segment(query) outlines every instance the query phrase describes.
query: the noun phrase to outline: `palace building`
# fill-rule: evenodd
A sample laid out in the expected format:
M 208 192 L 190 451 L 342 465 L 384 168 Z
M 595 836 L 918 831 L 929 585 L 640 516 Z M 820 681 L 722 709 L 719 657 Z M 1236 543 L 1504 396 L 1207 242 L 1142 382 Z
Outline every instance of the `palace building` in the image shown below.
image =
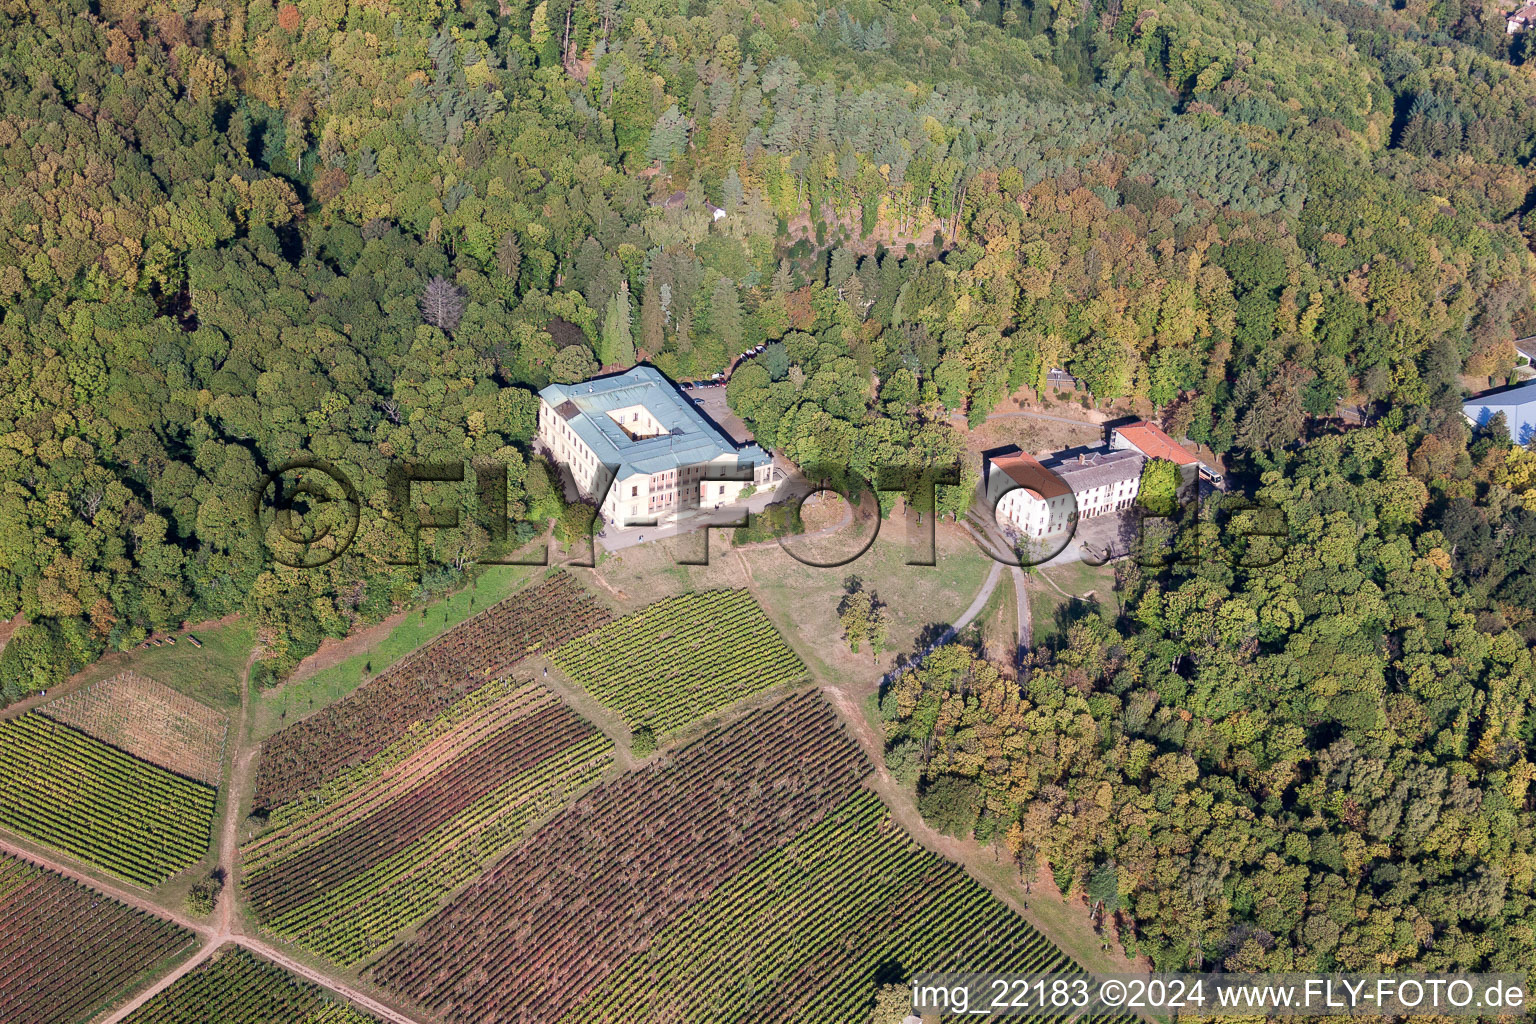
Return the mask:
M 624 373 L 573 384 L 553 384 L 541 390 L 537 437 L 543 450 L 569 470 L 581 494 L 598 501 L 603 519 L 618 527 L 659 524 L 734 501 L 749 486 L 758 492 L 776 487 L 783 477 L 770 456 L 757 444 L 738 446 L 704 415 L 668 378 L 650 366 L 638 366 Z

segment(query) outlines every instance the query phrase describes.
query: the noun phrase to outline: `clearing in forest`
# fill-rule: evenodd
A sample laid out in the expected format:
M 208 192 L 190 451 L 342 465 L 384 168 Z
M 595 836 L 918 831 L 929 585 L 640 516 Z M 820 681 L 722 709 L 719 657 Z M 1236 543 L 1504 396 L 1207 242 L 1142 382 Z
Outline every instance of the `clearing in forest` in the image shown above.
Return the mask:
M 266 829 L 243 848 L 245 894 L 265 929 L 346 966 L 380 952 L 398 932 L 433 912 L 442 898 L 518 840 L 530 826 L 596 780 L 612 762 L 612 743 L 539 684 L 504 679 L 485 684 L 429 723 L 419 724 L 383 752 L 270 815 Z
M 433 1017 L 454 1024 L 496 1019 L 504 1024 L 550 1024 L 579 1003 L 616 967 L 755 857 L 791 839 L 852 794 L 870 769 L 819 694 L 805 693 L 718 729 L 686 747 L 590 792 L 512 850 L 491 871 L 418 929 L 413 938 L 391 949 L 369 972 L 373 980 L 395 994 L 417 1002 Z
M 144 886 L 156 885 L 200 860 L 208 851 L 217 790 L 131 756 L 71 728 L 34 712 L 0 723 L 0 825 Z
M 492 677 L 505 674 L 514 664 L 536 651 L 551 649 L 609 619 L 609 613 L 568 573 L 562 571 L 458 625 L 331 706 L 286 728 L 265 742 L 258 770 L 254 803 L 258 810 L 278 807 L 376 755 L 400 738 L 413 723 L 431 720 Z
M 218 786 L 228 720 L 226 716 L 170 688 L 134 672 L 128 670 L 43 705 L 38 712 L 120 750 L 165 769 L 212 786 Z
M 191 950 L 196 936 L 178 925 L 122 903 L 20 858 L 0 853 L 0 963 L 5 964 L 5 981 L 0 986 L 0 1020 L 30 1024 L 68 1024 L 89 1019 L 105 1004 L 175 956 Z
M 806 667 L 785 642 L 750 593 L 741 589 L 694 591 L 659 601 L 633 614 L 601 626 L 567 643 L 551 656 L 552 662 L 601 703 L 617 710 L 633 728 L 647 727 L 659 735 L 707 716 L 751 694 L 805 677 Z
M 495 1020 L 508 1024 L 594 1024 L 616 1020 L 754 1024 L 765 1021 L 864 1024 L 880 978 L 924 970 L 1076 970 L 1064 954 L 957 866 L 921 848 L 893 822 L 880 799 L 861 786 L 870 767 L 819 693 L 803 693 L 753 713 L 590 793 L 511 851 L 494 869 L 382 958 L 369 972 L 370 979 L 448 1024 Z
M 977 971 L 1025 973 L 1074 970 L 1064 954 L 957 866 L 921 848 L 894 823 L 877 795 L 861 789 L 792 841 L 762 854 L 661 932 L 644 952 L 630 958 L 578 1007 L 562 1018 L 562 1024 L 596 1024 L 621 1019 L 690 1022 L 820 1022 L 824 1024 L 865 1024 L 875 980 L 894 964 L 908 971 Z

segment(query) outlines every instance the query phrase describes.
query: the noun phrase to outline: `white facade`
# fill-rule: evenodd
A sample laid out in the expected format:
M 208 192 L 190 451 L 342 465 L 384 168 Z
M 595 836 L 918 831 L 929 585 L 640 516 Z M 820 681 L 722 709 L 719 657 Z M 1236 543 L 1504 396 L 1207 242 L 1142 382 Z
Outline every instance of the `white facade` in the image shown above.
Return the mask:
M 1088 487 L 1076 493 L 1078 501 L 1078 513 L 1081 518 L 1089 518 L 1107 513 L 1126 509 L 1133 503 L 1139 491 L 1139 475 L 1128 479 Z
M 1027 536 L 1038 538 L 1063 531 L 1071 519 L 1073 509 L 1070 497 L 1060 497 L 1045 499 L 1030 489 L 1021 486 L 1007 492 L 997 501 L 997 518 L 1011 522 L 1019 531 Z
M 1138 494 L 1144 457 L 1135 451 L 1111 451 L 1079 455 L 1076 459 L 1044 464 L 1023 453 L 993 458 L 989 468 L 988 494 L 992 497 L 998 521 L 1007 523 L 1024 536 L 1037 539 L 1065 532 L 1076 519 L 1089 518 L 1129 509 Z

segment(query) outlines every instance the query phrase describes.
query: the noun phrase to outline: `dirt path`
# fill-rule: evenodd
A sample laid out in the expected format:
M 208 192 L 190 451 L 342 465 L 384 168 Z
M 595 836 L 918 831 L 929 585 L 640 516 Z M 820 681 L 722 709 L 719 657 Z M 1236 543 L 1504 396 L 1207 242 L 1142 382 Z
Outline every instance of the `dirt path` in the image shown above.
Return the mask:
M 628 771 L 638 762 L 632 752 L 632 733 L 622 716 L 593 698 L 577 684 L 567 678 L 544 657 L 534 656 L 521 662 L 518 669 L 531 673 L 532 679 L 547 689 L 579 716 L 590 722 L 614 744 L 614 761 L 624 771 Z
M 826 685 L 822 689 L 875 768 L 867 785 L 881 798 L 894 819 L 919 845 L 962 866 L 969 875 L 1015 911 L 1084 969 L 1101 972 L 1131 972 L 1141 969 L 1112 948 L 1107 951 L 1091 925 L 1086 907 L 1063 896 L 1046 875 L 1046 884 L 1037 881 L 1026 889 L 1015 866 L 1002 860 L 999 848 L 945 835 L 930 827 L 917 809 L 914 795 L 898 783 L 884 766 L 884 739 L 869 721 L 850 687 Z
M 193 970 L 227 942 L 234 942 L 281 965 L 292 973 L 338 994 L 362 1009 L 394 1024 L 419 1024 L 414 1019 L 324 972 L 308 966 L 260 940 L 230 931 L 232 900 L 221 896 L 221 914 L 215 925 L 200 922 L 160 904 L 142 892 L 135 892 L 86 873 L 64 859 L 42 854 L 0 836 L 0 850 L 50 870 L 141 911 L 169 920 L 201 937 L 204 941 L 192 954 L 125 1002 L 119 1004 L 97 1019 L 96 1024 L 119 1024 L 147 1002 Z
M 1027 577 L 1020 566 L 1010 566 L 1017 606 L 1017 641 L 1016 664 L 1022 664 L 1024 658 L 1033 647 L 1031 615 L 1027 587 Z
M 340 996 L 358 1008 L 391 1024 L 419 1024 L 419 1022 L 349 985 L 339 982 L 329 975 L 306 965 L 265 943 L 245 936 L 212 937 L 190 957 L 131 999 L 97 1020 L 96 1024 L 119 1024 L 157 995 L 197 968 L 225 944 L 232 943 L 274 962 L 292 974 Z
M 0 836 L 0 851 L 40 866 L 102 893 L 131 907 L 170 921 L 200 935 L 212 936 L 215 930 L 207 924 L 198 922 L 183 914 L 174 911 L 155 901 L 142 891 L 136 892 L 87 873 L 67 861 L 43 853 Z
M 282 966 L 291 973 L 343 997 L 360 1009 L 392 1024 L 420 1024 L 417 1020 L 383 1003 L 352 986 L 338 981 L 333 977 L 292 958 L 285 953 L 263 942 L 244 936 L 234 936 L 232 941 Z
M 894 819 L 921 846 L 962 866 L 970 876 L 1007 904 L 1077 963 L 1089 971 L 1122 972 L 1150 969 L 1133 963 L 1094 931 L 1087 906 L 1062 895 L 1047 872 L 1044 881 L 1026 885 L 1015 866 L 1004 861 L 999 847 L 945 835 L 932 828 L 917 809 L 915 795 L 891 776 L 884 763 L 884 736 L 866 714 L 861 702 L 879 689 L 879 684 L 849 677 L 838 684 L 823 684 L 822 690 L 869 759 L 874 770 L 867 784 L 882 800 Z M 951 624 L 934 647 L 945 644 L 982 612 L 1002 575 L 1003 563 L 994 562 L 987 579 L 966 611 Z M 1018 627 L 1018 657 L 1022 660 L 1032 645 L 1032 629 L 1025 572 L 1012 565 Z M 920 662 L 933 646 L 891 676 Z
M 248 657 L 242 677 L 238 717 L 231 723 L 232 749 L 230 772 L 224 787 L 224 818 L 219 836 L 218 865 L 224 874 L 224 885 L 218 901 L 216 928 L 219 935 L 229 935 L 233 926 L 239 923 L 233 911 L 238 898 L 238 834 L 241 807 L 254 785 L 253 764 L 260 746 L 247 744 L 250 713 L 251 674 L 262 649 L 257 645 Z
M 920 666 L 923 660 L 936 649 L 952 641 L 954 637 L 982 612 L 1001 578 L 1004 564 L 994 560 L 984 584 L 966 611 L 943 631 L 937 639 L 913 658 L 894 669 L 885 677 L 886 681 L 897 678 L 906 672 Z M 1021 595 L 1023 590 L 1018 588 L 1016 579 L 1016 588 Z M 1026 600 L 1021 596 L 1021 604 Z
M 263 941 L 245 934 L 236 908 L 238 900 L 238 836 L 242 810 L 254 785 L 254 762 L 260 746 L 248 742 L 251 672 L 261 653 L 259 646 L 251 652 L 241 680 L 241 708 L 232 728 L 232 752 L 229 776 L 224 785 L 224 816 L 219 835 L 217 863 L 224 873 L 224 884 L 212 924 L 199 923 L 141 896 L 111 887 L 60 864 L 46 861 L 20 850 L 21 855 L 73 877 L 131 905 L 168 918 L 204 937 L 204 943 L 188 958 L 139 993 L 98 1020 L 96 1024 L 119 1024 L 154 997 L 203 963 L 227 942 L 237 944 L 284 967 L 291 973 L 343 997 L 357 1007 L 391 1024 L 419 1024 L 413 1019 L 327 973 L 304 964 Z M 10 849 L 12 845 L 0 839 L 0 849 Z
M 350 634 L 343 639 L 324 638 L 317 651 L 304 659 L 278 686 L 264 692 L 269 695 L 277 693 L 290 684 L 303 681 L 377 645 L 405 619 L 408 612 L 404 610 L 394 613 L 377 623 Z
M 126 1002 L 120 1004 L 105 1016 L 98 1019 L 97 1024 L 117 1024 L 132 1014 L 157 995 L 170 987 L 205 961 L 223 941 L 216 938 L 210 938 L 189 958 L 178 964 L 174 969 L 158 978 L 154 983 Z

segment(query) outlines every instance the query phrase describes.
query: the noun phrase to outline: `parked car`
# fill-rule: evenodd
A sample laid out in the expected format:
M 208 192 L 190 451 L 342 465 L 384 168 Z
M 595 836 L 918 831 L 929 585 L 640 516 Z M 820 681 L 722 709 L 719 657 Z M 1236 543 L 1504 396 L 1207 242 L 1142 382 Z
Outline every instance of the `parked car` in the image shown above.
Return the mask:
M 685 381 L 680 384 L 680 387 L 684 390 L 691 390 L 694 386 L 691 382 Z

